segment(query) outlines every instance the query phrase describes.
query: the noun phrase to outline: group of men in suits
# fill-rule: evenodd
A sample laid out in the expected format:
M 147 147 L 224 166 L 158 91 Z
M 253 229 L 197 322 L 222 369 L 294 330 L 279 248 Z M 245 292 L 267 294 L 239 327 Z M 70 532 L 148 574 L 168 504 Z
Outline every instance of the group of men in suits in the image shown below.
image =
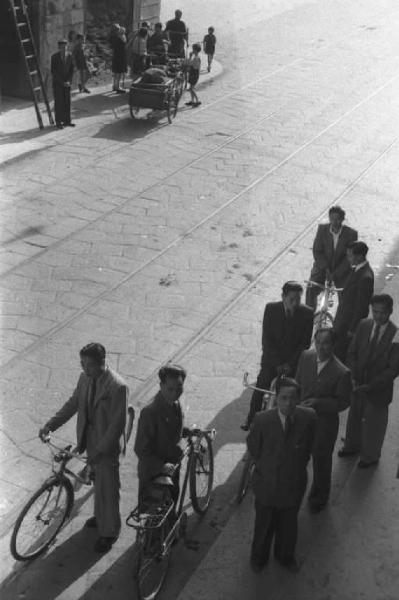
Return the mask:
M 342 289 L 333 328 L 319 328 L 314 334 L 314 347 L 310 348 L 313 328 L 313 315 L 317 302 L 318 288 L 309 285 L 306 292 L 306 305 L 301 304 L 302 286 L 292 280 L 283 285 L 281 301 L 268 303 L 265 308 L 262 333 L 262 359 L 256 387 L 268 390 L 275 379 L 276 387 L 276 408 L 262 412 L 262 392 L 254 390 L 247 419 L 241 428 L 249 432 L 247 440 L 248 448 L 256 462 L 254 478 L 255 506 L 256 515 L 251 560 L 254 571 L 258 572 L 267 562 L 273 536 L 275 557 L 282 564 L 296 572 L 295 546 L 297 533 L 297 515 L 306 487 L 306 464 L 312 456 L 313 478 L 308 497 L 309 510 L 316 514 L 327 506 L 331 484 L 332 458 L 339 428 L 339 413 L 350 407 L 344 445 L 337 454 L 341 457 L 360 454 L 359 469 L 366 469 L 378 463 L 388 421 L 388 406 L 392 399 L 393 383 L 399 372 L 399 342 L 398 327 L 389 319 L 393 309 L 393 299 L 387 294 L 374 295 L 374 274 L 367 260 L 368 246 L 357 238 L 357 231 L 343 224 L 345 213 L 341 207 L 335 206 L 329 210 L 329 223 L 319 225 L 313 247 L 314 262 L 310 278 L 323 286 L 326 280 L 333 281 L 335 286 Z M 287 412 L 286 405 L 291 403 L 294 407 Z M 370 306 L 372 317 L 367 319 Z

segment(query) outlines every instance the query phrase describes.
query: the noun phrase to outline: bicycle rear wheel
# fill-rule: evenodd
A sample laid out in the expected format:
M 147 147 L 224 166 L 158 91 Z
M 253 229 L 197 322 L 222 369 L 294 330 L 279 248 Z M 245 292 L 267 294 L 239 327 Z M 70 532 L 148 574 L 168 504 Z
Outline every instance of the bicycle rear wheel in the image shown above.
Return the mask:
M 212 442 L 208 435 L 206 434 L 201 436 L 198 451 L 193 455 L 190 466 L 190 471 L 189 478 L 191 499 L 194 510 L 201 515 L 205 514 L 209 506 L 213 482 L 214 470 L 214 464 Z
M 254 468 L 254 462 L 248 452 L 247 454 L 244 466 L 241 477 L 236 498 L 237 503 L 241 503 L 247 493 L 251 483 L 253 470 Z
M 148 529 L 139 534 L 138 540 L 139 552 L 137 560 L 135 564 L 135 572 L 134 576 L 136 584 L 137 595 L 140 600 L 154 600 L 160 591 L 164 582 L 168 569 L 171 549 L 170 546 L 163 551 L 162 544 L 170 528 L 167 522 L 159 529 Z
M 61 479 L 54 477 L 45 483 L 30 499 L 22 510 L 15 524 L 10 543 L 10 549 L 13 556 L 16 560 L 25 561 L 35 558 L 44 552 L 55 538 L 67 518 L 71 512 L 74 500 L 74 494 L 71 482 L 65 476 Z

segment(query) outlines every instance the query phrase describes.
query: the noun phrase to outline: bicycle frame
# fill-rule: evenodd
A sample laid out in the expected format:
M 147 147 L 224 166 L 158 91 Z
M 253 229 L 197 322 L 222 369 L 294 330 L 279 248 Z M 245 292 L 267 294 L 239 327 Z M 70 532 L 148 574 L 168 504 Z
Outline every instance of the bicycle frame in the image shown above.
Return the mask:
M 248 383 L 249 372 L 244 372 L 243 379 L 243 387 L 256 391 L 259 391 L 263 393 L 262 410 L 269 409 L 267 408 L 272 408 L 275 400 L 276 394 L 274 390 L 268 390 L 254 386 Z

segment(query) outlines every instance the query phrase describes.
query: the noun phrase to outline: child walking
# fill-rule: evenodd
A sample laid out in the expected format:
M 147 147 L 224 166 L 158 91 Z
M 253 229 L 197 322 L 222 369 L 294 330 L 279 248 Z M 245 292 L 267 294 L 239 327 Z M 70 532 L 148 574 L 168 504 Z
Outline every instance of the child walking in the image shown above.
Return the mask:
M 204 35 L 203 46 L 205 54 L 207 54 L 208 64 L 207 70 L 210 72 L 213 59 L 215 51 L 216 42 L 216 38 L 214 34 L 214 27 L 208 27 L 208 34 Z
M 195 85 L 197 84 L 199 77 L 201 65 L 201 60 L 199 56 L 201 49 L 201 45 L 196 43 L 192 45 L 192 52 L 190 53 L 189 62 L 188 60 L 189 72 L 188 82 L 190 85 L 189 92 L 191 96 L 191 101 L 186 103 L 187 107 L 188 106 L 198 107 L 201 103 L 198 99 L 195 89 Z

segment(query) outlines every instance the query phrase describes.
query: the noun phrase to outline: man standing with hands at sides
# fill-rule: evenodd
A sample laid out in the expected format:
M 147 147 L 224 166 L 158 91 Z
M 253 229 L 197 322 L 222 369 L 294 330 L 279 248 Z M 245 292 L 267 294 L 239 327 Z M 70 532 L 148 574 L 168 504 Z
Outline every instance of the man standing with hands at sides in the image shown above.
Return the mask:
M 63 39 L 58 42 L 58 51 L 51 56 L 51 68 L 55 115 L 56 127 L 61 129 L 65 126 L 75 127 L 75 124 L 71 122 L 70 106 L 71 104 L 71 86 L 74 67 L 71 53 L 66 51 L 67 43 L 67 39 Z
M 374 286 L 374 274 L 367 260 L 368 247 L 363 241 L 356 241 L 349 244 L 347 251 L 347 257 L 351 267 L 351 271 L 345 283 L 334 321 L 334 330 L 336 334 L 336 341 L 334 349 L 334 353 L 342 362 L 346 363 L 346 354 L 351 340 L 360 321 L 368 316 L 370 299 L 373 294 Z
M 307 484 L 307 474 L 306 467 L 310 457 L 315 432 L 316 416 L 312 408 L 298 407 L 299 397 L 299 386 L 295 380 L 286 377 L 276 379 L 276 408 L 256 414 L 247 439 L 248 450 L 256 463 L 252 481 L 255 498 L 255 521 L 251 555 L 251 568 L 258 573 L 268 562 L 271 545 L 274 537 L 274 554 L 277 561 L 284 567 L 294 572 L 300 570 L 295 555 L 297 536 L 297 516 Z
M 354 387 L 350 409 L 347 422 L 345 442 L 343 448 L 338 452 L 338 456 L 344 457 L 360 453 L 358 468 L 366 468 L 376 465 L 379 461 L 388 421 L 388 407 L 392 400 L 394 379 L 399 375 L 399 342 L 398 327 L 389 319 L 393 309 L 393 298 L 387 294 L 381 294 L 372 296 L 371 303 L 372 318 L 362 320 L 358 326 L 349 348 L 347 358 L 347 363 L 352 373 Z
M 301 406 L 313 408 L 317 416 L 316 434 L 312 451 L 313 469 L 313 481 L 308 500 L 310 511 L 314 513 L 320 512 L 326 505 L 328 500 L 331 486 L 332 462 L 332 456 L 339 428 L 339 413 L 349 407 L 352 387 L 350 371 L 333 355 L 334 339 L 334 331 L 330 328 L 321 328 L 315 334 L 315 349 L 305 350 L 300 357 L 296 377 L 300 390 Z
M 329 223 L 319 225 L 313 245 L 313 249 L 314 263 L 310 275 L 310 280 L 323 286 L 326 280 L 330 281 L 334 281 L 335 286 L 339 288 L 343 287 L 351 269 L 346 253 L 347 246 L 352 242 L 357 240 L 358 236 L 357 231 L 343 224 L 345 217 L 345 211 L 339 206 L 332 206 L 329 211 Z M 316 310 L 317 301 L 317 297 L 322 290 L 316 286 L 308 285 L 306 292 L 306 304 Z
M 262 389 L 269 389 L 273 379 L 281 375 L 294 376 L 301 352 L 310 346 L 313 327 L 313 310 L 300 302 L 304 290 L 301 285 L 294 281 L 287 281 L 282 288 L 282 301 L 266 304 L 263 321 L 262 336 L 262 349 L 261 368 L 255 386 Z M 262 408 L 263 393 L 255 390 L 251 399 L 249 414 L 246 421 L 240 426 L 244 431 L 248 430 L 254 416 Z
M 71 397 L 64 405 L 39 431 L 39 436 L 42 440 L 52 431 L 56 430 L 77 413 L 77 452 L 87 451 L 88 463 L 94 469 L 94 515 L 85 523 L 88 528 L 97 528 L 99 537 L 94 546 L 94 551 L 102 553 L 108 551 L 119 536 L 121 524 L 119 508 L 119 491 L 120 487 L 119 468 L 119 453 L 125 450 L 125 430 L 127 410 L 128 388 L 123 379 L 105 364 L 105 349 L 100 343 L 90 343 L 81 349 L 80 356 L 82 371 L 76 387 Z

